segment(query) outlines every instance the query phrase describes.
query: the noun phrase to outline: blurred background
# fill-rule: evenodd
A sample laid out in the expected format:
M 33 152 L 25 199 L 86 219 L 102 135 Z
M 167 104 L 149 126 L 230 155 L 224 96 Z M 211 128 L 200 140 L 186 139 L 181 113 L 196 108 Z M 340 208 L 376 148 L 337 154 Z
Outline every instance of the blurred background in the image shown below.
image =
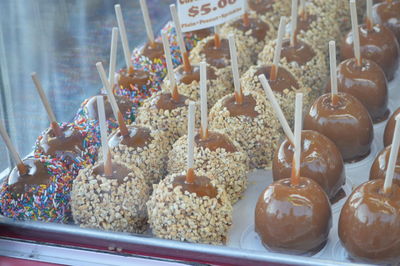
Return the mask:
M 0 0 L 0 122 L 5 124 L 10 136 L 22 157 L 31 152 L 36 139 L 49 125 L 48 119 L 30 76 L 31 72 L 37 72 L 56 115 L 58 121 L 70 121 L 84 99 L 96 94 L 101 84 L 95 65 L 97 61 L 102 61 L 106 69 L 108 68 L 111 33 L 112 27 L 117 26 L 114 7 L 117 3 L 121 4 L 131 50 L 147 41 L 143 19 L 140 8 L 139 0 L 52 0 Z M 147 0 L 154 31 L 158 32 L 169 19 L 169 4 L 176 2 L 172 0 Z M 9 166 L 10 161 L 4 141 L 0 140 L 0 172 Z M 123 66 L 123 56 L 121 43 L 119 39 L 117 66 Z

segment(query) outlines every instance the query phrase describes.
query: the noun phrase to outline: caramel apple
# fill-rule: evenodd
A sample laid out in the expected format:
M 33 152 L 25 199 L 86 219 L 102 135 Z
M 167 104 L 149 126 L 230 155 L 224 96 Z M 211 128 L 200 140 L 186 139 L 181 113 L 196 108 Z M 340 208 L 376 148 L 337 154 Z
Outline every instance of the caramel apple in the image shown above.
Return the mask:
M 400 2 L 396 0 L 392 0 L 394 1 L 381 1 L 373 6 L 372 13 L 373 11 L 373 19 L 379 24 L 381 24 L 387 27 L 393 32 L 397 39 L 400 44 Z M 379 1 L 374 1 L 377 2 Z
M 144 56 L 148 58 L 152 61 L 156 59 L 162 59 L 164 58 L 164 54 L 163 43 L 158 41 L 154 41 L 153 43 L 149 42 L 142 48 L 141 53 Z
M 255 210 L 255 230 L 259 234 L 263 244 L 268 248 L 274 251 L 296 254 L 314 253 L 320 250 L 326 243 L 332 223 L 332 217 L 331 208 L 328 197 L 322 188 L 314 181 L 307 178 L 301 177 L 297 186 L 291 184 L 291 180 L 287 178 L 277 181 L 267 187 L 260 196 L 257 202 Z
M 390 112 L 388 109 L 388 87 L 385 75 L 380 66 L 373 61 L 362 57 L 361 65 L 358 65 L 356 58 L 351 58 L 340 63 L 337 69 L 338 91 L 350 94 L 357 98 L 367 109 L 374 123 L 380 122 L 386 119 Z M 331 83 L 328 83 L 325 90 L 327 93 L 331 92 Z
M 121 69 L 119 72 L 119 77 L 118 84 L 119 88 L 124 89 L 130 91 L 136 89 L 143 93 L 151 84 L 150 77 L 149 73 L 146 72 L 141 70 L 135 70 L 131 68 L 127 71 L 126 67 L 125 69 Z
M 385 179 L 391 150 L 391 145 L 390 145 L 386 147 L 379 153 L 374 161 L 370 170 L 370 180 L 379 179 Z M 394 175 L 394 180 L 399 186 L 400 184 L 400 153 L 397 158 Z
M 377 63 L 385 73 L 387 80 L 390 81 L 394 78 L 394 74 L 397 69 L 399 62 L 399 45 L 393 33 L 385 26 L 380 24 L 375 24 L 370 31 L 365 23 L 359 26 L 360 46 L 361 58 L 369 59 Z M 341 46 L 341 59 L 344 60 L 354 58 L 353 43 L 353 33 L 349 32 L 342 41 Z
M 363 184 L 356 188 L 347 200 L 340 214 L 338 233 L 342 244 L 352 258 L 370 263 L 387 264 L 395 264 L 399 262 L 400 258 L 400 230 L 400 188 L 396 183 L 392 184 L 391 192 L 387 193 L 383 192 L 384 180 L 380 179 L 370 181 Z
M 340 151 L 345 162 L 359 161 L 370 154 L 371 145 L 373 140 L 373 126 L 372 121 L 367 111 L 360 101 L 350 94 L 339 92 L 337 95 L 337 103 L 332 102 L 331 94 L 324 94 L 316 100 L 309 111 L 305 116 L 304 121 L 304 129 L 317 131 L 334 142 Z
M 384 145 L 385 147 L 390 145 L 392 143 L 394 131 L 396 120 L 395 122 L 396 117 L 400 114 L 400 108 L 398 108 L 391 116 L 386 125 L 384 133 L 384 141 L 383 139 Z
M 315 131 L 306 130 L 302 132 L 302 143 L 301 164 L 300 169 L 301 173 L 319 184 L 327 194 L 332 201 L 346 182 L 345 170 L 343 160 L 340 152 L 334 143 L 326 137 Z M 285 139 L 276 151 L 274 157 L 272 168 L 274 181 L 280 180 L 289 177 L 292 171 L 293 157 L 294 148 L 288 139 Z

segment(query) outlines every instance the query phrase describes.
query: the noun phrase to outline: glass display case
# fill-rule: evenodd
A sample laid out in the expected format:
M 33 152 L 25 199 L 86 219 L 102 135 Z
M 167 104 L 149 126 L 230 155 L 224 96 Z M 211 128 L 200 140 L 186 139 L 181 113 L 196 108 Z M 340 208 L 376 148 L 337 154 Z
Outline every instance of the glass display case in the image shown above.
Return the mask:
M 121 4 L 131 50 L 144 44 L 147 37 L 139 0 L 1 0 L 0 8 L 0 123 L 4 124 L 20 155 L 24 157 L 32 154 L 34 144 L 38 137 L 49 125 L 48 116 L 31 79 L 31 73 L 36 72 L 59 122 L 71 122 L 85 99 L 98 94 L 102 84 L 95 64 L 100 61 L 107 68 L 109 62 L 110 44 L 112 28 L 117 26 L 114 5 Z M 294 255 L 272 252 L 265 248 L 255 230 L 254 212 L 258 198 L 265 188 L 273 182 L 273 174 L 271 169 L 259 169 L 247 172 L 248 186 L 241 198 L 232 208 L 233 221 L 228 233 L 226 245 L 207 245 L 156 238 L 150 229 L 143 234 L 123 233 L 84 228 L 72 223 L 63 224 L 13 220 L 0 214 L 0 242 L 17 241 L 32 243 L 42 243 L 56 247 L 68 247 L 108 254 L 193 263 L 232 265 L 284 265 L 292 264 L 311 265 L 322 265 L 353 264 L 339 240 L 337 226 L 341 208 L 355 187 L 368 180 L 370 167 L 376 155 L 383 147 L 382 140 L 386 122 L 374 124 L 374 138 L 369 156 L 357 163 L 348 163 L 344 165 L 347 179 L 343 189 L 345 196 L 332 205 L 333 225 L 325 247 L 311 255 Z M 177 1 L 171 0 L 147 0 L 154 31 L 158 36 L 160 31 L 171 19 L 169 5 Z M 394 80 L 389 83 L 389 109 L 393 112 L 400 104 L 400 72 L 397 70 Z M 6 177 L 14 165 L 2 140 L 0 140 L 0 180 Z M 126 66 L 120 40 L 117 56 L 117 69 Z M 230 68 L 226 75 L 230 74 Z

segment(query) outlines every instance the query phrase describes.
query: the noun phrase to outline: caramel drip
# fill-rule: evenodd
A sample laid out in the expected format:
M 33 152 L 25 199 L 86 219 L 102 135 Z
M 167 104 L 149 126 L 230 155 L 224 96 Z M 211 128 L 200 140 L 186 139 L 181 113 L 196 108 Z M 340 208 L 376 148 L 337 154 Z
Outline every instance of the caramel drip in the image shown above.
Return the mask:
M 276 65 L 272 65 L 271 67 L 270 74 L 270 79 L 271 81 L 275 81 L 277 79 L 278 69 Z
M 333 106 L 337 106 L 339 102 L 339 98 L 338 95 L 334 94 L 332 94 L 331 97 L 332 104 Z
M 367 26 L 368 31 L 371 31 L 373 28 L 373 23 L 371 19 L 367 17 L 366 19 L 365 17 L 366 28 Z
M 247 28 L 248 27 L 250 26 L 250 22 L 248 12 L 245 12 L 243 16 L 243 26 Z
M 26 166 L 22 163 L 23 164 L 18 164 L 17 167 L 18 171 L 20 175 L 26 175 L 28 170 Z
M 217 49 L 221 48 L 221 40 L 219 34 L 215 33 L 214 36 L 214 42 L 215 46 Z
M 58 123 L 56 122 L 51 122 L 50 125 L 51 129 L 52 129 L 55 136 L 58 137 L 62 137 L 63 135 L 63 133 L 62 133 Z
M 186 106 L 186 100 L 188 100 L 189 99 L 185 96 L 177 94 L 177 100 L 175 100 L 171 93 L 163 93 L 157 98 L 159 98 L 156 103 L 156 105 L 155 105 L 157 109 L 166 110 L 171 110 L 182 107 Z
M 243 95 L 242 90 L 240 87 L 240 92 L 236 92 L 236 91 L 234 92 L 235 96 L 235 100 L 237 104 L 242 105 L 243 103 Z
M 173 187 L 181 186 L 182 187 L 182 191 L 187 191 L 191 193 L 195 193 L 198 197 L 202 197 L 207 196 L 210 198 L 216 198 L 216 197 L 218 193 L 217 189 L 210 183 L 210 179 L 206 177 L 200 176 L 196 176 L 193 169 L 189 169 L 187 174 L 182 176 L 177 176 L 173 181 Z
M 108 151 L 106 161 L 104 167 L 104 172 L 105 176 L 110 178 L 111 176 L 112 178 L 113 173 L 113 169 L 112 164 L 111 153 L 109 149 Z
M 129 134 L 129 132 L 125 123 L 122 113 L 119 110 L 118 115 L 118 122 L 120 131 L 122 136 L 128 136 Z
M 205 129 L 205 131 L 201 125 L 200 130 L 200 134 L 201 140 L 207 140 L 209 137 L 209 132 L 208 128 Z
M 184 52 L 182 56 L 183 58 L 183 63 L 185 72 L 190 73 L 192 72 L 192 67 L 190 63 L 189 58 L 188 52 Z

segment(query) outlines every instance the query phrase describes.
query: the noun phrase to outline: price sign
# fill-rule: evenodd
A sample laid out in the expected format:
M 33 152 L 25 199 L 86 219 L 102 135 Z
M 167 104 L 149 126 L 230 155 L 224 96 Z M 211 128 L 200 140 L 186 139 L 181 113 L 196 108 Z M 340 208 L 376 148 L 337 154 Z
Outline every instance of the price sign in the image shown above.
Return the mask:
M 178 0 L 178 9 L 179 17 L 183 33 L 184 32 L 192 31 L 215 26 L 226 22 L 236 18 L 244 14 L 245 6 L 245 0 Z

